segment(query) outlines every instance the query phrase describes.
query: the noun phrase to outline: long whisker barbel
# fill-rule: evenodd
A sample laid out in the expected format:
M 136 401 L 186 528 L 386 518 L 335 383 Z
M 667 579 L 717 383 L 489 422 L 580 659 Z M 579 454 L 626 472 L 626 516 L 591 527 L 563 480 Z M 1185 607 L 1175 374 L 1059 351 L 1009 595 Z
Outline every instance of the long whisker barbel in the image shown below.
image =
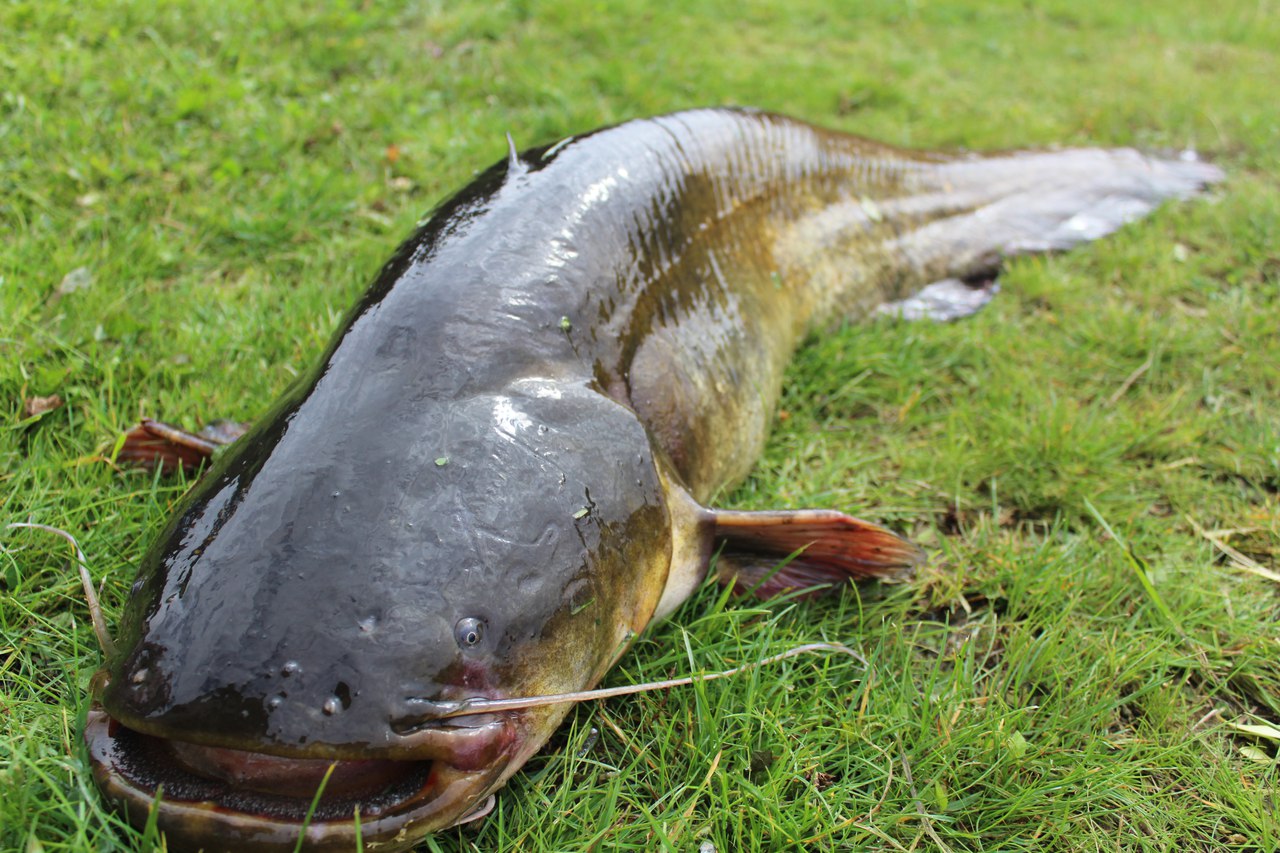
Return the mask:
M 436 717 L 443 719 L 466 715 L 514 710 L 571 702 L 578 702 L 609 698 L 688 685 L 727 677 L 807 653 L 841 653 L 853 657 L 866 667 L 871 666 L 862 655 L 843 644 L 822 642 L 801 645 L 775 655 L 726 670 L 659 681 L 567 693 L 501 699 L 471 698 L 455 702 L 441 702 L 437 705 L 448 708 Z
M 114 644 L 108 632 L 99 601 L 89 573 L 85 556 L 75 538 L 65 530 L 45 524 L 26 522 L 14 522 L 6 525 L 6 529 L 23 528 L 40 530 L 58 535 L 68 541 L 74 550 L 79 576 L 86 599 L 92 625 L 102 651 L 109 657 L 114 655 Z

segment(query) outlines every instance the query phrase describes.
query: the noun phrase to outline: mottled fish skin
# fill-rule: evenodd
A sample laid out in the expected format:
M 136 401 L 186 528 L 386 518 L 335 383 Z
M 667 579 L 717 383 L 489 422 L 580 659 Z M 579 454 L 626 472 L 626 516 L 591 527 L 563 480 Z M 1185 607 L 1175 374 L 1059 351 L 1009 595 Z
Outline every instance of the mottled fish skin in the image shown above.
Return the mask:
M 290 758 L 435 762 L 430 788 L 442 805 L 410 815 L 363 813 L 363 838 L 393 850 L 467 817 L 544 743 L 568 709 L 563 705 L 441 725 L 432 704 L 472 696 L 520 696 L 580 690 L 595 685 L 638 631 L 679 603 L 704 575 L 714 527 L 700 504 L 745 476 L 762 446 L 788 359 L 807 332 L 912 293 L 930 281 L 982 274 L 1012 253 L 1062 248 L 1096 236 L 1220 176 L 1211 165 L 1150 160 L 1132 152 L 1087 150 L 977 157 L 908 152 L 763 112 L 713 109 L 635 121 L 504 159 L 443 204 L 383 268 L 311 373 L 215 462 L 144 560 L 120 627 L 119 654 L 101 675 L 88 736 L 99 785 L 138 824 L 146 820 L 147 792 L 118 768 L 129 761 L 120 728 L 197 745 L 183 753 L 195 765 L 236 762 L 232 749 Z M 265 809 L 260 798 L 182 801 L 174 786 L 158 818 L 174 849 L 292 849 L 295 819 L 241 814 Z M 350 818 L 320 816 L 307 833 L 307 849 L 351 849 Z

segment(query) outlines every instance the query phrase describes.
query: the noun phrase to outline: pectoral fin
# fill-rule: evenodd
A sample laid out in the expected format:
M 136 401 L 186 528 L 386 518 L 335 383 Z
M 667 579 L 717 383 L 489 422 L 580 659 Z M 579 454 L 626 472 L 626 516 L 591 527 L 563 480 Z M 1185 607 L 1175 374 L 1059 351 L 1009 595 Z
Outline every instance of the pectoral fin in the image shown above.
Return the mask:
M 125 435 L 116 460 L 153 470 L 158 467 L 167 475 L 180 468 L 192 473 L 212 457 L 218 447 L 229 444 L 247 431 L 249 425 L 223 420 L 215 421 L 205 426 L 200 433 L 194 433 L 145 417 L 139 425 Z
M 717 563 L 720 582 L 733 584 L 737 593 L 752 593 L 765 599 L 786 591 L 843 585 L 846 581 L 901 576 L 925 560 L 923 550 L 885 528 L 836 511 L 812 510 L 745 512 L 713 510 L 715 540 L 724 543 Z

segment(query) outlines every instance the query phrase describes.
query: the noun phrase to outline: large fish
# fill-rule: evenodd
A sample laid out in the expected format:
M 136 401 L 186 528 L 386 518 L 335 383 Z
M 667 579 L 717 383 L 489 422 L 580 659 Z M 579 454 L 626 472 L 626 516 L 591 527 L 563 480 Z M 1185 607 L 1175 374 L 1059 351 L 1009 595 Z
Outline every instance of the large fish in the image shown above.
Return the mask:
M 634 121 L 507 157 L 442 205 L 385 266 L 348 316 L 314 370 L 215 462 L 145 558 L 125 610 L 115 654 L 97 679 L 85 735 L 101 792 L 140 826 L 153 811 L 173 850 L 292 850 L 321 781 L 325 788 L 304 831 L 306 850 L 353 850 L 357 827 L 369 849 L 404 849 L 426 833 L 470 819 L 561 723 L 569 704 L 452 716 L 460 700 L 564 693 L 594 686 L 638 633 L 669 613 L 703 581 L 714 549 L 722 579 L 763 594 L 901 571 L 919 561 L 919 551 L 883 528 L 827 510 L 748 513 L 708 509 L 709 497 L 744 477 L 762 446 L 789 357 L 806 333 L 950 279 L 953 294 L 1017 253 L 1063 248 L 1091 239 L 1221 177 L 1210 164 L 1149 158 L 1128 150 L 1071 150 L 979 156 L 908 152 L 767 113 L 708 109 Z

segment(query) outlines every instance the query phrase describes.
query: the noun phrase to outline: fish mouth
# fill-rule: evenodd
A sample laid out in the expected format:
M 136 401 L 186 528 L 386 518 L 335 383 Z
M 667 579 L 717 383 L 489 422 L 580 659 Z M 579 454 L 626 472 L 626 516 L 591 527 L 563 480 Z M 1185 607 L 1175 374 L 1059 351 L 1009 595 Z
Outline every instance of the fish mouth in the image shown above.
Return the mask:
M 84 734 L 96 783 L 103 795 L 137 827 L 144 827 L 152 816 L 172 850 L 237 851 L 295 850 L 301 837 L 304 851 L 354 850 L 360 842 L 369 850 L 404 850 L 422 835 L 482 817 L 491 805 L 485 798 L 504 781 L 515 736 L 509 721 L 497 720 L 460 731 L 467 747 L 454 754 L 444 748 L 452 727 L 430 728 L 425 757 L 360 759 L 292 757 L 202 745 L 146 733 L 127 727 L 96 705 L 88 713 Z M 489 748 L 475 749 L 483 741 Z

